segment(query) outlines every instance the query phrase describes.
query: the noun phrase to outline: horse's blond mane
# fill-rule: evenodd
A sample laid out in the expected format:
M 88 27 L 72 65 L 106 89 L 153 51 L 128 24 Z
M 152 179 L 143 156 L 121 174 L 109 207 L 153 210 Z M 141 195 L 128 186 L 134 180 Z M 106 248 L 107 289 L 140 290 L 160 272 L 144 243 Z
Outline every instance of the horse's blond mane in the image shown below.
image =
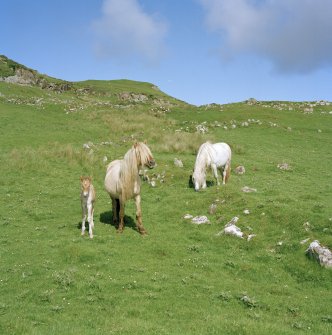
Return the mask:
M 152 157 L 151 151 L 149 149 L 144 143 L 138 142 L 133 145 L 133 146 L 125 155 L 121 162 L 120 177 L 122 189 L 122 194 L 123 200 L 127 200 L 133 197 L 134 191 L 135 183 L 140 183 L 139 172 L 139 166 L 144 165 L 147 160 Z

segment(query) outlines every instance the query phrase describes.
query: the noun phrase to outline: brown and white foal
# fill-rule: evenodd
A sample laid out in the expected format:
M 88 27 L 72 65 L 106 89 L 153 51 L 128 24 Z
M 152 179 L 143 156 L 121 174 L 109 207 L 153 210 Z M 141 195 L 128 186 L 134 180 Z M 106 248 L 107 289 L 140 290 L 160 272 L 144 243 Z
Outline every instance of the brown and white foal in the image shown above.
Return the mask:
M 93 219 L 94 207 L 94 203 L 96 198 L 96 194 L 93 186 L 91 182 L 92 180 L 90 176 L 86 177 L 81 176 L 80 178 L 81 184 L 81 195 L 82 217 L 82 230 L 81 234 L 84 235 L 85 231 L 85 223 L 87 218 L 89 225 L 89 234 L 90 238 L 93 238 L 93 233 L 94 223 Z

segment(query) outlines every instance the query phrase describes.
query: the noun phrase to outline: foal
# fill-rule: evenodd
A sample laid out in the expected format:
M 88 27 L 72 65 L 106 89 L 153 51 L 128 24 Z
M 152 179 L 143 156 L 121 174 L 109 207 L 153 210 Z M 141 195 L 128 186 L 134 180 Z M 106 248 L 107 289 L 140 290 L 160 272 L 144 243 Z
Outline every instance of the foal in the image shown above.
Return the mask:
M 93 238 L 93 236 L 94 220 L 93 222 L 94 205 L 96 194 L 94 188 L 91 182 L 92 180 L 90 176 L 86 177 L 81 176 L 80 178 L 81 184 L 81 196 L 82 218 L 82 230 L 81 234 L 84 235 L 85 231 L 85 224 L 86 218 L 87 218 L 89 225 L 89 234 L 90 238 Z

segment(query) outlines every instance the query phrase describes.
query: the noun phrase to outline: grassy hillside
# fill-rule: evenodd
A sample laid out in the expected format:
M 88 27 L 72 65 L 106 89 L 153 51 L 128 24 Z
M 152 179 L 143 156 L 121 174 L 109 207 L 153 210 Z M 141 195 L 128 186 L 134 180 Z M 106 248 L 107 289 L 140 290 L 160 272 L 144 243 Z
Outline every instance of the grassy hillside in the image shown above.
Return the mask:
M 332 104 L 324 103 L 259 102 L 195 107 L 168 96 L 149 83 L 120 80 L 70 83 L 70 89 L 61 91 L 35 84 L 26 86 L 0 81 L 0 154 L 1 158 L 0 241 L 0 334 L 268 334 L 332 334 L 332 272 L 306 257 L 305 250 L 314 239 L 332 249 L 331 132 Z M 150 235 L 142 238 L 135 229 L 135 210 L 133 202 L 127 202 L 124 234 L 118 234 L 111 222 L 111 202 L 103 188 L 106 163 L 123 156 L 135 140 L 147 140 L 158 164 L 157 168 L 148 171 L 149 178 L 156 180 L 155 188 L 143 180 L 142 189 L 143 224 Z M 209 188 L 196 193 L 189 183 L 198 147 L 206 140 L 228 142 L 233 150 L 232 175 L 228 184 L 218 188 L 209 172 Z M 79 177 L 83 174 L 91 174 L 97 193 L 94 239 L 80 236 L 81 211 Z M 235 215 L 239 217 L 238 225 L 245 233 L 257 235 L 250 241 L 218 234 Z M 212 224 L 197 226 L 182 218 L 187 213 L 194 215 L 207 215 Z M 246 168 L 245 175 L 235 175 L 234 170 L 239 164 Z M 256 188 L 257 192 L 245 193 L 240 190 L 245 186 Z M 209 214 L 209 206 L 214 203 L 217 207 L 215 214 Z M 174 165 L 174 158 L 182 159 L 184 167 Z M 280 163 L 288 163 L 288 171 L 277 168 Z

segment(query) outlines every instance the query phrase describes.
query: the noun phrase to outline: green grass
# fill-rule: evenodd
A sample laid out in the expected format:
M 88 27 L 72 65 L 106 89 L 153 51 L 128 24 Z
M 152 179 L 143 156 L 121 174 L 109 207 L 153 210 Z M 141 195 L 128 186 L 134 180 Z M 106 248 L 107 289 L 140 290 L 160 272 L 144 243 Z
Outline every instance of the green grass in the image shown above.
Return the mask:
M 331 106 L 315 106 L 312 114 L 303 113 L 304 103 L 288 103 L 279 111 L 279 102 L 265 102 L 252 106 L 242 103 L 206 108 L 187 105 L 150 88 L 151 84 L 126 81 L 106 82 L 89 81 L 75 84 L 78 88 L 89 86 L 91 92 L 83 95 L 73 91 L 60 94 L 31 87 L 24 87 L 0 82 L 1 197 L 0 202 L 0 334 L 9 334 L 300 334 L 330 334 L 332 330 L 331 294 L 332 272 L 304 256 L 308 243 L 302 245 L 300 241 L 306 238 L 317 239 L 326 246 L 332 247 L 331 221 L 332 213 L 331 168 Z M 122 157 L 135 140 L 147 139 L 158 165 L 148 176 L 157 178 L 155 189 L 144 181 L 142 188 L 143 223 L 149 234 L 142 238 L 135 229 L 135 209 L 132 200 L 126 204 L 126 227 L 120 236 L 111 223 L 111 202 L 103 188 L 105 170 L 104 155 L 110 160 Z M 229 142 L 233 149 L 232 166 L 244 165 L 247 171 L 242 177 L 233 173 L 228 185 L 218 188 L 214 185 L 212 175 L 208 174 L 211 186 L 197 193 L 188 185 L 198 147 L 205 140 Z M 80 222 L 79 177 L 83 174 L 91 174 L 97 192 L 94 239 L 80 236 Z M 216 236 L 233 216 L 239 216 L 238 224 L 244 232 L 257 234 L 250 242 L 225 235 Z M 186 213 L 208 216 L 212 224 L 195 227 L 182 218 Z M 148 101 L 140 103 L 120 100 L 118 95 L 123 91 L 149 95 Z M 197 134 L 195 126 L 204 123 L 210 129 L 204 134 Z M 276 165 L 284 162 L 292 166 L 290 171 L 280 171 Z M 153 101 L 161 98 L 170 110 L 166 112 Z M 255 187 L 258 192 L 249 194 L 241 192 L 243 186 Z M 209 205 L 218 203 L 215 215 L 208 214 Z M 184 168 L 174 167 L 174 158 L 182 159 Z M 92 150 L 83 149 L 83 143 L 93 142 Z M 240 125 L 249 119 L 261 120 L 245 126 Z M 304 222 L 310 222 L 310 229 L 305 231 Z M 249 215 L 242 214 L 245 209 L 251 210 Z M 158 175 L 164 175 L 162 183 Z

